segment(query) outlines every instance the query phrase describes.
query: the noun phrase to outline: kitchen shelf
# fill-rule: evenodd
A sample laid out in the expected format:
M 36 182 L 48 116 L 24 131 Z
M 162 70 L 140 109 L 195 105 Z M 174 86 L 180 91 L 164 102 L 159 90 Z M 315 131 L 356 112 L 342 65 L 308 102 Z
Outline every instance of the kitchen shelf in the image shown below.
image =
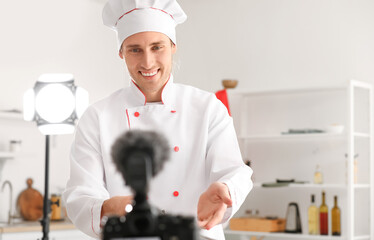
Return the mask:
M 365 133 L 355 132 L 354 135 L 355 137 L 370 138 L 370 134 Z
M 348 136 L 344 133 L 307 133 L 305 134 L 281 134 L 257 135 L 239 136 L 238 138 L 241 140 L 257 141 L 266 140 L 316 140 L 331 139 L 346 140 Z M 370 134 L 358 132 L 354 132 L 353 135 L 358 138 L 370 138 Z
M 251 236 L 272 237 L 282 239 L 308 239 L 319 240 L 317 239 L 326 240 L 342 240 L 346 239 L 346 237 L 340 236 L 326 236 L 316 235 L 296 234 L 287 233 L 271 232 L 259 232 L 243 231 L 239 231 L 225 230 L 224 233 L 227 234 L 232 235 Z M 363 238 L 358 238 L 361 239 L 365 239 Z
M 355 184 L 354 187 L 356 189 L 370 189 L 370 184 Z
M 367 240 L 365 239 L 370 240 L 370 236 L 368 235 L 364 235 L 366 236 L 358 236 L 353 239 L 358 240 Z
M 15 156 L 15 154 L 11 152 L 6 152 L 0 151 L 0 160 L 5 159 L 13 159 Z
M 22 120 L 23 122 L 24 118 L 23 120 L 23 115 L 21 113 L 5 112 L 0 112 L 0 119 L 4 119 L 17 120 Z
M 262 96 L 271 95 L 278 95 L 299 94 L 307 93 L 320 92 L 327 92 L 344 91 L 346 90 L 346 86 L 340 86 L 321 87 L 317 88 L 308 88 L 288 89 L 269 90 L 261 91 L 256 91 L 236 90 L 229 90 L 230 94 L 241 95 L 246 97 L 253 96 L 259 96 L 264 95 Z
M 307 134 L 283 134 L 263 135 L 255 135 L 243 136 L 239 136 L 239 139 L 248 140 L 272 140 L 291 139 L 299 140 L 302 139 L 317 139 L 335 137 L 342 138 L 347 136 L 344 134 L 323 133 L 309 133 Z
M 309 188 L 314 189 L 312 188 L 319 189 L 341 189 L 345 190 L 347 189 L 347 185 L 345 184 L 312 184 L 308 183 L 302 184 L 292 183 L 287 186 L 271 187 L 263 187 L 262 184 L 264 183 L 254 183 L 254 188 L 271 189 L 276 189 L 281 188 L 279 189 L 288 188 L 299 188 L 303 189 L 305 188 Z M 368 184 L 355 184 L 352 186 L 356 189 L 370 189 L 370 185 Z
M 299 88 L 289 89 L 291 88 L 283 89 L 268 90 L 250 91 L 246 90 L 230 89 L 228 90 L 229 94 L 241 95 L 245 97 L 256 96 L 266 96 L 271 95 L 269 96 L 279 95 L 300 94 L 309 93 L 313 93 L 318 92 L 316 93 L 325 92 L 346 92 L 347 90 L 347 85 L 343 84 L 342 85 L 334 86 L 317 87 L 303 88 Z M 373 86 L 369 83 L 367 83 L 353 79 L 349 81 L 349 84 L 356 88 L 370 89 Z
M 261 197 L 274 191 L 288 193 L 281 196 L 283 202 L 290 200 L 302 202 L 301 207 L 304 215 L 306 206 L 305 199 L 310 193 L 325 190 L 332 192 L 340 192 L 342 200 L 340 207 L 343 211 L 342 225 L 345 229 L 344 237 L 275 233 L 264 233 L 237 231 L 225 231 L 226 234 L 243 235 L 245 240 L 251 236 L 267 236 L 281 239 L 338 239 L 355 240 L 374 239 L 374 156 L 372 146 L 374 146 L 373 95 L 373 88 L 372 84 L 351 80 L 345 86 L 304 89 L 290 89 L 254 92 L 232 90 L 228 91 L 229 99 L 234 107 L 230 109 L 232 114 L 242 152 L 243 158 L 252 160 L 254 171 L 261 175 L 261 182 L 254 183 L 254 189 L 259 190 L 256 195 L 247 199 L 243 206 L 259 209 L 268 207 L 273 212 L 278 212 L 280 206 L 268 198 L 263 202 Z M 270 183 L 278 176 L 288 176 L 295 179 L 303 180 L 303 172 L 310 175 L 310 170 L 312 166 L 323 164 L 330 177 L 327 184 L 295 183 L 284 186 L 270 187 L 262 187 L 263 182 Z M 331 123 L 344 124 L 344 131 L 337 133 L 331 132 L 286 134 L 289 128 L 298 129 L 316 129 L 323 130 Z M 359 166 L 364 166 L 356 170 L 354 156 L 358 151 L 362 157 L 358 161 Z M 359 171 L 362 181 L 358 185 L 354 183 L 355 171 Z M 305 154 L 309 154 L 306 162 L 298 162 Z M 308 225 L 307 221 L 303 220 L 303 230 Z M 345 159 L 340 156 L 345 153 L 349 157 Z M 343 179 L 344 173 L 347 179 L 347 183 Z

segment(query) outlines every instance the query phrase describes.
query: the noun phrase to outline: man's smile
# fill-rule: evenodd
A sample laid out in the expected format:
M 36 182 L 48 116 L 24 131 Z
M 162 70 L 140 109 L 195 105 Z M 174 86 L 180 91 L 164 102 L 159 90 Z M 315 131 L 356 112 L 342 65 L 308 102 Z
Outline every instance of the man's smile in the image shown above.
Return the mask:
M 146 72 L 140 71 L 141 75 L 145 77 L 150 77 L 156 75 L 158 73 L 158 69 L 156 70 L 155 70 L 151 72 Z

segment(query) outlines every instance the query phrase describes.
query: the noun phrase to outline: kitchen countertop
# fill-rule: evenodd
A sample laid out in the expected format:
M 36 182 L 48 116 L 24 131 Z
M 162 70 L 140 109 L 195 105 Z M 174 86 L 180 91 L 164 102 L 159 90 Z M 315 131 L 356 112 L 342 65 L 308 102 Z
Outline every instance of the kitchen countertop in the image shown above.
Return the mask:
M 21 222 L 17 222 L 13 224 L 1 223 L 0 224 L 0 233 L 12 233 L 29 232 L 33 232 L 42 231 L 42 227 L 39 221 L 25 221 Z M 69 220 L 65 220 L 63 221 L 51 221 L 50 224 L 50 229 L 51 231 L 56 230 L 75 230 L 76 228 Z

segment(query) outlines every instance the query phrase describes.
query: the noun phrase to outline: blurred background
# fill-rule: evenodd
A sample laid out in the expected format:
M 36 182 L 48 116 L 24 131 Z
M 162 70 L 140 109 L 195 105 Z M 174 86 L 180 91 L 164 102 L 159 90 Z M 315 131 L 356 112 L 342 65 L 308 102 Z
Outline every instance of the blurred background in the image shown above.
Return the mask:
M 237 79 L 239 83 L 237 89 L 255 91 L 324 87 L 344 84 L 351 79 L 374 83 L 374 2 L 370 0 L 243 0 L 178 0 L 189 18 L 185 23 L 177 27 L 178 50 L 174 60 L 174 75 L 175 82 L 194 86 L 212 92 L 222 89 L 221 79 Z M 31 87 L 42 73 L 70 73 L 74 75 L 76 84 L 86 89 L 89 93 L 91 103 L 105 97 L 117 89 L 128 85 L 129 79 L 125 64 L 118 56 L 115 33 L 102 24 L 101 12 L 106 0 L 22 0 L 14 1 L 0 0 L 0 111 L 22 111 L 22 94 Z M 34 123 L 24 123 L 21 118 L 0 118 L 0 151 L 8 151 L 10 140 L 21 141 L 21 148 L 16 157 L 3 163 L 3 168 L 0 174 L 0 181 L 9 180 L 13 185 L 13 200 L 26 188 L 26 178 L 31 177 L 34 181 L 33 187 L 42 192 L 44 181 L 44 138 L 38 131 Z M 73 135 L 52 136 L 51 143 L 50 193 L 61 193 L 68 178 L 69 170 L 69 150 Z M 8 194 L 0 193 L 0 220 L 7 220 Z

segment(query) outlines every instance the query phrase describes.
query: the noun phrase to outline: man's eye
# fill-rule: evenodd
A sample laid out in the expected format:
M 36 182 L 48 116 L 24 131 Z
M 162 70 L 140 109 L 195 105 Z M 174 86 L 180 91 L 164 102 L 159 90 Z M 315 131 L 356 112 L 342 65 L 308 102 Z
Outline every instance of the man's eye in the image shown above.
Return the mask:
M 159 46 L 155 46 L 151 49 L 155 50 L 159 50 L 163 47 Z
M 131 54 L 132 53 L 136 53 L 140 52 L 140 49 L 136 48 L 132 49 L 130 49 Z

